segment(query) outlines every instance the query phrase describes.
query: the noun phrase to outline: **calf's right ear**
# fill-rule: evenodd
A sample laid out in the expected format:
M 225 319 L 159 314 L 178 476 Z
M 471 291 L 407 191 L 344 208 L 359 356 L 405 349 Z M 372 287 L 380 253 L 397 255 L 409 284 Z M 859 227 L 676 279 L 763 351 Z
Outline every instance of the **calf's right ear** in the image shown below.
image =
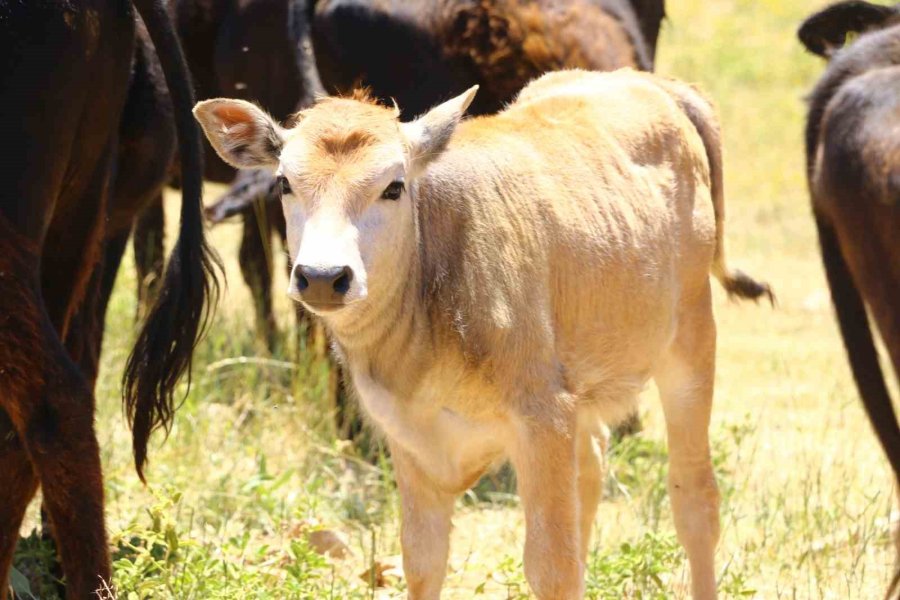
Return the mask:
M 422 169 L 429 162 L 443 152 L 462 117 L 474 98 L 479 86 L 475 85 L 463 93 L 431 109 L 427 113 L 413 121 L 400 125 L 407 140 L 411 157 L 411 166 L 415 169 Z
M 861 33 L 886 25 L 889 20 L 900 15 L 895 7 L 874 4 L 861 0 L 846 0 L 831 5 L 807 18 L 798 30 L 798 38 L 810 52 L 826 58 L 845 45 L 849 33 Z
M 234 99 L 213 99 L 197 103 L 193 110 L 193 114 L 202 127 L 211 144 L 221 158 L 227 163 L 237 168 L 255 168 L 272 167 L 276 165 L 284 142 L 285 132 L 267 113 L 252 103 Z

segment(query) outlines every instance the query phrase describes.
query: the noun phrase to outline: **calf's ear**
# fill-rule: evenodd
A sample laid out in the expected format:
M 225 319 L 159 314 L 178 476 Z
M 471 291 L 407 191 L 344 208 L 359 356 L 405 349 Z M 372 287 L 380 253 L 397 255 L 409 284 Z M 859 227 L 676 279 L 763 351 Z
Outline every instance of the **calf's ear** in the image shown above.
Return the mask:
M 422 116 L 411 122 L 400 124 L 408 143 L 413 170 L 422 168 L 441 153 L 446 147 L 457 125 L 476 94 L 479 86 L 475 85 L 463 93 L 433 108 Z
M 276 166 L 284 141 L 284 130 L 264 111 L 252 103 L 234 99 L 213 99 L 197 103 L 193 110 L 193 114 L 202 127 L 211 144 L 221 158 L 227 163 L 237 168 L 258 168 Z
M 845 45 L 849 33 L 861 33 L 884 26 L 894 17 L 900 17 L 896 7 L 873 4 L 862 0 L 846 0 L 831 5 L 807 18 L 798 30 L 798 38 L 810 52 L 826 58 Z

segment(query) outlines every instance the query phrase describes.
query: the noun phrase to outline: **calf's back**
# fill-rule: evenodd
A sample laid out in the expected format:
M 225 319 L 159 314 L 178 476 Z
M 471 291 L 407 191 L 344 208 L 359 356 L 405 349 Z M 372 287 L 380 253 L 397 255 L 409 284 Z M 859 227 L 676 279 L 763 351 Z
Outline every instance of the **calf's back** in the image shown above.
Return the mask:
M 512 106 L 495 117 L 475 119 L 461 124 L 447 150 L 416 183 L 423 287 L 430 320 L 445 353 L 459 353 L 459 364 L 483 367 L 501 397 L 503 385 L 519 385 L 534 364 L 558 361 L 568 383 L 588 401 L 607 399 L 613 420 L 623 408 L 616 399 L 634 394 L 652 372 L 654 360 L 673 334 L 679 299 L 707 286 L 715 244 L 715 226 L 706 153 L 699 135 L 670 94 L 650 77 L 628 70 L 605 75 L 575 71 L 548 74 L 525 88 Z

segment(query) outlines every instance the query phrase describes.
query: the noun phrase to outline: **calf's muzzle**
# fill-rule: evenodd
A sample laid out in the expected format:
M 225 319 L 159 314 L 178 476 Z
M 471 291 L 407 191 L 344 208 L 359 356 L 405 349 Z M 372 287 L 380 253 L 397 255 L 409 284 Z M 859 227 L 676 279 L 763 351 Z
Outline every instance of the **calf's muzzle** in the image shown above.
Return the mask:
M 353 270 L 348 266 L 325 267 L 302 265 L 298 264 L 293 267 L 289 291 L 289 295 L 294 299 L 302 301 L 313 306 L 328 306 L 343 305 L 345 296 L 349 290 L 353 277 Z

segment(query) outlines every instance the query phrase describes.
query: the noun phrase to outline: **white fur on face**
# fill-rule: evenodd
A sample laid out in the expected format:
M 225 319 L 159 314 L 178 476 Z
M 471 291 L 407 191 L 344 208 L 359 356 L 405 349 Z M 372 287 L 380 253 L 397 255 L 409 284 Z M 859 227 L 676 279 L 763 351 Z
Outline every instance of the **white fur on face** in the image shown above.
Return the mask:
M 344 298 L 347 304 L 363 300 L 367 297 L 367 272 L 360 251 L 358 223 L 354 223 L 338 210 L 329 208 L 312 211 L 305 211 L 302 202 L 289 200 L 285 204 L 285 212 L 289 246 L 294 265 L 324 268 L 348 266 L 353 271 L 353 277 L 350 288 Z
M 333 190 L 333 197 L 303 198 L 293 194 L 283 197 L 289 251 L 294 265 L 325 268 L 349 266 L 353 273 L 352 285 L 344 298 L 347 305 L 359 303 L 368 299 L 372 280 L 376 289 L 393 287 L 397 276 L 405 276 L 407 266 L 397 263 L 409 259 L 397 253 L 401 240 L 414 234 L 410 199 L 405 189 L 398 200 L 381 199 L 382 192 L 392 181 L 404 179 L 404 164 L 396 161 L 391 167 L 383 170 L 379 176 L 371 178 L 372 183 L 357 191 L 366 198 L 340 197 L 346 190 Z M 300 296 L 291 292 L 295 288 L 292 284 L 287 292 L 296 300 L 301 300 Z M 328 313 L 336 317 L 338 313 Z

